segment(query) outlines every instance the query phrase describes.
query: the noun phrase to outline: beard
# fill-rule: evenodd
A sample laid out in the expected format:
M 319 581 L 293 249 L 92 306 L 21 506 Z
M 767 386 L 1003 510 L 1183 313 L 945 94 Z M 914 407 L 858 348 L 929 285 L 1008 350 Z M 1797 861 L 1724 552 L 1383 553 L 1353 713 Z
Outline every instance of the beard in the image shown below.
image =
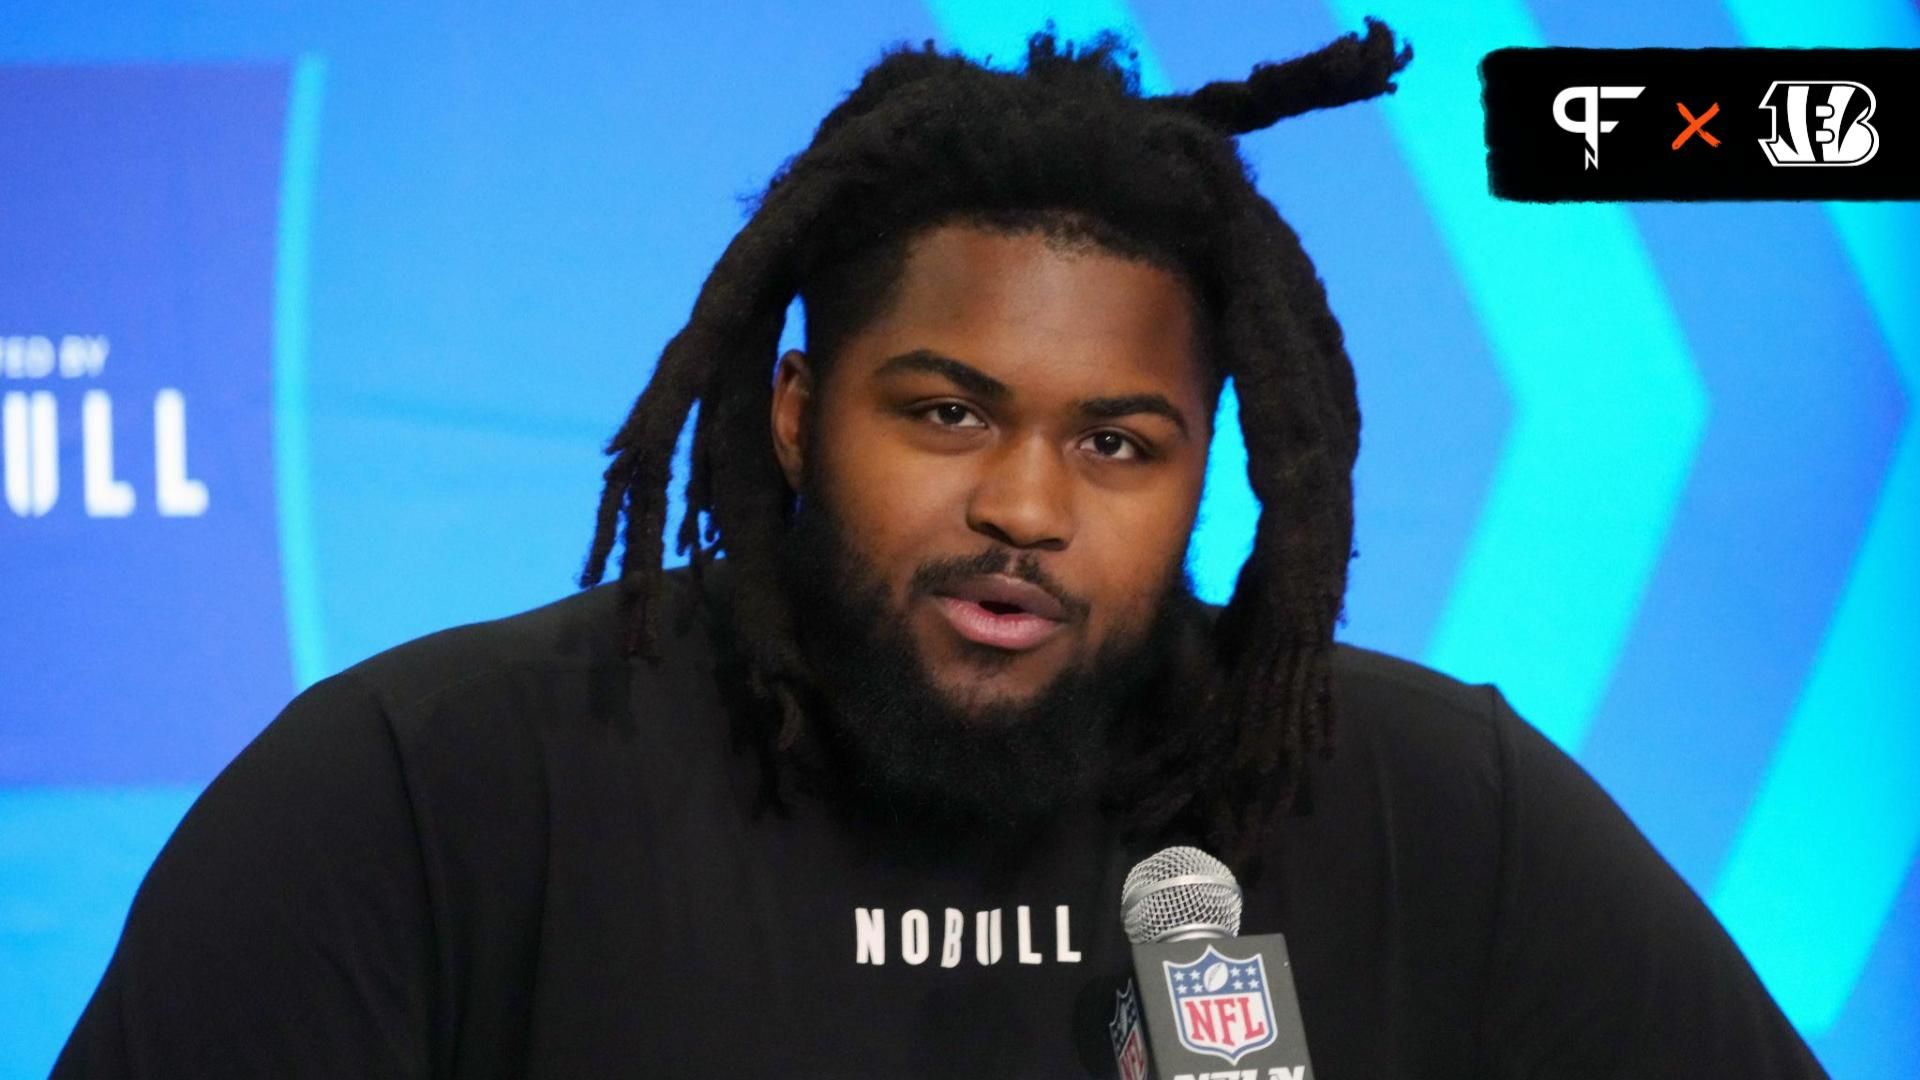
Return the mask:
M 1120 717 L 1163 674 L 1183 625 L 1181 614 L 1196 606 L 1183 552 L 1156 588 L 1155 601 L 1144 619 L 1116 626 L 1096 651 L 1062 670 L 1040 689 L 1020 699 L 962 697 L 937 683 L 917 647 L 906 613 L 896 608 L 884 578 L 859 552 L 828 501 L 812 493 L 811 483 L 791 521 L 780 569 L 816 694 L 810 714 L 838 786 L 885 818 L 917 825 L 1000 832 L 1029 828 L 1099 789 Z M 1049 590 L 1073 614 L 1083 619 L 1088 606 L 1059 589 L 1032 558 L 1000 544 L 973 556 L 930 560 L 917 568 L 908 588 L 908 604 L 961 580 L 987 573 L 1005 573 Z M 1012 664 L 1017 654 L 977 643 L 961 642 L 966 663 L 983 674 Z

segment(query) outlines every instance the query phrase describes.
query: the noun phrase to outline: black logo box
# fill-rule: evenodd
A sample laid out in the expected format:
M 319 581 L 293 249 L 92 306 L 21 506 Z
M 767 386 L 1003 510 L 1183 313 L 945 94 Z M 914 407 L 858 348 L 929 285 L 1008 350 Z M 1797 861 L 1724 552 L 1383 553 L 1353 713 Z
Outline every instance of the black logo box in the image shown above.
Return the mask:
M 1489 53 L 1480 65 L 1490 190 L 1499 198 L 1521 201 L 1920 200 L 1920 49 L 1646 49 L 1508 48 Z M 1775 83 L 1858 83 L 1872 90 L 1873 108 L 1865 120 L 1878 135 L 1873 156 L 1858 165 L 1773 165 L 1760 143 L 1776 135 L 1774 115 L 1787 135 L 1786 94 L 1775 92 L 1772 114 L 1761 104 Z M 1563 89 L 1583 87 L 1644 87 L 1636 98 L 1599 98 L 1600 119 L 1617 125 L 1598 136 L 1597 165 L 1589 165 L 1587 140 L 1557 123 L 1553 104 Z M 1720 109 L 1701 129 L 1720 141 L 1716 148 L 1696 133 L 1675 150 L 1671 144 L 1690 124 L 1677 105 L 1699 118 L 1717 103 Z M 1569 103 L 1570 118 L 1582 120 L 1586 101 Z M 1858 113 L 1858 94 L 1843 116 L 1850 122 Z

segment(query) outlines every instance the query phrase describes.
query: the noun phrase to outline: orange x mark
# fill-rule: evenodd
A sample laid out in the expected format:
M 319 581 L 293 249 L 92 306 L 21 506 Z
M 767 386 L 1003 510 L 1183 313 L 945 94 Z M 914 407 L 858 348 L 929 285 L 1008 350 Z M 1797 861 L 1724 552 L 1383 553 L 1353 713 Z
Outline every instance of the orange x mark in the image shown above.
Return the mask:
M 1719 147 L 1720 141 L 1703 127 L 1720 109 L 1716 101 L 1697 119 L 1684 104 L 1676 102 L 1676 107 L 1683 118 L 1689 122 L 1687 127 L 1672 142 L 1671 149 L 1677 150 L 1692 136 L 1697 133 L 1710 147 Z

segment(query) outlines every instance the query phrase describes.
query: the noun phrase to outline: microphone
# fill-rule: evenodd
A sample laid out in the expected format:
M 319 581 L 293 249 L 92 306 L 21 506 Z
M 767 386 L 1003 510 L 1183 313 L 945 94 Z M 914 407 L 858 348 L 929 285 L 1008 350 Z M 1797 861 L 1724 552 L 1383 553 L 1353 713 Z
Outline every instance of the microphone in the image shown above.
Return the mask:
M 1284 939 L 1279 933 L 1238 937 L 1244 902 L 1236 879 L 1220 860 L 1194 847 L 1168 847 L 1136 864 L 1122 886 L 1122 924 L 1132 945 L 1134 976 L 1117 994 L 1109 1032 L 1121 1080 L 1311 1080 L 1313 1075 Z

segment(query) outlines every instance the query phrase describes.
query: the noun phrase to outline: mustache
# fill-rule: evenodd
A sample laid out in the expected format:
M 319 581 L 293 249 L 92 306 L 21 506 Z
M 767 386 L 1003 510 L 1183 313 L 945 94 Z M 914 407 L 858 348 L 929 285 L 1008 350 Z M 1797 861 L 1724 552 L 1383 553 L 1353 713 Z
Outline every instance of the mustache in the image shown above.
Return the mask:
M 1040 588 L 1058 602 L 1071 620 L 1078 621 L 1084 619 L 1091 607 L 1089 602 L 1064 588 L 1042 568 L 1037 558 L 1031 552 L 1018 556 L 1004 547 L 993 546 L 975 555 L 943 558 L 924 563 L 916 569 L 908 584 L 909 598 L 933 594 L 973 578 L 991 574 L 1004 574 Z

